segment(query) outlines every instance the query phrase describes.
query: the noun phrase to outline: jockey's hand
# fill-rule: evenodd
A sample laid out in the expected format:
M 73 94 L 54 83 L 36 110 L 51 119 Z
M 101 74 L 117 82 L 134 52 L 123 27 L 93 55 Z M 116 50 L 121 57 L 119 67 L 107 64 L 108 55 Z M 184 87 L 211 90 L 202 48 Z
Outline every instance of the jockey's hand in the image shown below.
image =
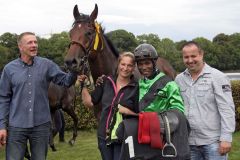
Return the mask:
M 223 141 L 221 141 L 219 145 L 219 153 L 222 155 L 224 155 L 228 153 L 229 151 L 230 153 L 231 147 L 231 142 Z
M 136 116 L 139 115 L 126 107 L 122 106 L 120 104 L 118 105 L 119 113 L 127 115 L 132 115 Z
M 0 132 L 0 149 L 6 144 L 7 134 L 7 133 L 6 129 L 1 129 Z
M 106 76 L 105 75 L 101 75 L 101 76 L 97 78 L 96 83 L 95 85 L 98 86 L 102 84 L 103 84 L 104 80 L 102 79 Z

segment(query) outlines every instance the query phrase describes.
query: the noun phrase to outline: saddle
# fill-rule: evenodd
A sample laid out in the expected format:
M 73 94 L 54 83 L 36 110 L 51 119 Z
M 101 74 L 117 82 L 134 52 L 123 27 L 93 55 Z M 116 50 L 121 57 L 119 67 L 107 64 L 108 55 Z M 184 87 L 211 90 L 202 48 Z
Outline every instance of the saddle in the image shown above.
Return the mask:
M 179 120 L 175 113 L 170 110 L 169 111 L 161 113 L 159 113 L 158 118 L 159 118 L 160 126 L 160 130 L 162 134 L 166 134 L 166 129 L 169 130 L 166 127 L 168 126 L 165 124 L 168 123 L 170 128 L 170 133 L 173 133 L 177 128 L 179 124 Z M 168 121 L 166 122 L 166 116 L 167 118 Z
M 178 118 L 175 113 L 170 111 L 167 111 L 162 113 L 150 112 L 143 112 L 139 114 L 138 131 L 138 142 L 141 144 L 148 144 L 153 148 L 157 148 L 161 150 L 162 150 L 162 156 L 165 157 L 175 157 L 177 156 L 177 152 L 175 146 L 172 144 L 171 139 L 171 134 L 174 133 L 179 125 L 179 121 Z
M 138 125 L 139 121 L 138 117 L 133 117 L 129 119 L 125 119 L 122 125 L 120 125 L 117 131 L 117 135 L 123 142 L 123 147 L 122 152 L 120 156 L 120 160 L 137 159 L 153 159 L 151 158 L 160 159 L 172 159 L 177 160 L 184 159 L 188 156 L 189 152 L 188 139 L 188 135 L 189 131 L 187 125 L 187 121 L 184 115 L 180 111 L 172 109 L 164 112 L 158 113 L 158 118 L 160 126 L 160 132 L 163 137 L 164 145 L 159 148 L 153 148 L 148 144 L 140 144 L 138 140 Z M 164 88 L 168 82 L 173 81 L 167 76 L 163 76 L 153 84 L 149 89 L 149 90 L 139 102 L 139 109 L 140 111 L 147 107 L 154 100 L 156 96 L 162 96 L 157 94 L 160 90 Z M 177 151 L 181 151 L 178 154 Z M 121 134 L 121 130 L 123 131 Z M 181 138 L 178 136 L 182 136 Z
M 171 142 L 171 133 L 173 133 L 175 131 L 179 124 L 179 121 L 175 113 L 173 112 L 168 111 L 160 113 L 159 114 L 160 127 L 160 131 L 166 138 L 165 137 L 166 142 L 162 150 L 162 155 L 165 157 L 175 157 L 177 156 L 177 152 L 175 147 Z M 165 75 L 161 77 L 160 76 L 159 80 L 155 81 L 151 87 L 150 86 L 149 90 L 139 102 L 139 109 L 140 111 L 149 106 L 156 96 L 160 96 L 162 95 L 158 95 L 158 91 L 164 88 L 168 82 L 172 81 L 173 80 L 169 77 Z M 169 150 L 171 150 L 171 152 L 166 152 L 167 148 Z
M 189 130 L 187 121 L 184 115 L 180 111 L 176 110 L 170 110 L 165 112 L 157 114 L 160 121 L 160 131 L 163 138 L 164 144 L 162 149 L 156 148 L 152 148 L 150 144 L 140 144 L 138 141 L 138 125 L 139 121 L 138 117 L 130 117 L 122 122 L 119 126 L 117 130 L 117 135 L 119 139 L 123 142 L 122 149 L 120 157 L 120 160 L 129 160 L 136 159 L 141 160 L 152 159 L 160 160 L 164 159 L 179 160 L 187 159 L 189 155 L 189 151 L 188 138 Z

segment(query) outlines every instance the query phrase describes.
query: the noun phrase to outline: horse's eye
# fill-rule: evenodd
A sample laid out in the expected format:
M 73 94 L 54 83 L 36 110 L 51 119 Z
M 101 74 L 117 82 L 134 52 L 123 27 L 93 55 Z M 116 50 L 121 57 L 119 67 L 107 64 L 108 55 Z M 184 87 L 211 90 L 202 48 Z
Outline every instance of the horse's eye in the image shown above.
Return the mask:
M 92 32 L 86 32 L 85 36 L 86 35 L 87 36 L 91 36 L 92 34 Z

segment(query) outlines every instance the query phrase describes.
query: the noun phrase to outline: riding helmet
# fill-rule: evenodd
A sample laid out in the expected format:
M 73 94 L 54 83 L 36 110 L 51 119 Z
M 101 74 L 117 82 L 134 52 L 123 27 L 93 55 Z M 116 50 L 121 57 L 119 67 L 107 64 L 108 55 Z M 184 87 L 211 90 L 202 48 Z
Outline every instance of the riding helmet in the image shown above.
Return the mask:
M 134 54 L 136 61 L 137 61 L 145 59 L 152 59 L 156 60 L 158 57 L 158 55 L 156 50 L 151 44 L 143 43 L 145 44 L 141 44 L 135 48 L 137 49 L 134 50 Z

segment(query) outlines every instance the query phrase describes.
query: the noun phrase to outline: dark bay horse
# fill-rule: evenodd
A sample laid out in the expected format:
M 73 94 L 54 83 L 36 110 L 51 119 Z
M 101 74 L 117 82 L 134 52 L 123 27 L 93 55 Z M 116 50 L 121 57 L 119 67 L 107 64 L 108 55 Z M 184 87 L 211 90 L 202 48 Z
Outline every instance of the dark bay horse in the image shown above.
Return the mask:
M 76 4 L 73 10 L 74 20 L 73 27 L 70 31 L 70 35 L 71 41 L 67 55 L 65 57 L 65 62 L 66 66 L 70 69 L 74 69 L 78 68 L 80 72 L 85 67 L 84 62 L 88 61 L 94 82 L 95 82 L 97 78 L 103 74 L 114 74 L 117 64 L 118 52 L 115 48 L 112 43 L 104 34 L 100 24 L 97 23 L 96 20 L 98 13 L 98 7 L 95 3 L 95 7 L 90 16 L 79 12 L 77 5 Z M 175 71 L 168 61 L 164 59 L 159 57 L 157 61 L 157 67 L 172 78 L 174 79 L 176 75 Z
M 79 13 L 77 5 L 75 5 L 73 13 L 75 20 L 73 24 L 73 28 L 70 31 L 70 36 L 71 40 L 68 52 L 65 58 L 65 64 L 68 69 L 78 69 L 81 74 L 90 74 L 85 72 L 91 72 L 92 78 L 95 83 L 97 78 L 103 74 L 108 75 L 112 75 L 115 73 L 115 69 L 117 65 L 117 61 L 119 54 L 109 39 L 103 34 L 103 30 L 99 24 L 95 22 L 98 14 L 98 8 L 96 4 L 94 10 L 90 16 L 85 14 Z M 94 112 L 95 116 L 99 118 L 101 109 L 101 107 L 94 107 Z
M 65 57 L 65 62 L 66 66 L 70 69 L 74 69 L 78 68 L 80 72 L 83 72 L 84 68 L 88 66 L 83 64 L 88 62 L 94 82 L 95 82 L 97 78 L 103 74 L 109 75 L 110 74 L 114 74 L 116 66 L 117 66 L 118 52 L 114 47 L 110 40 L 104 35 L 101 26 L 95 22 L 98 14 L 98 8 L 96 4 L 94 10 L 90 16 L 79 13 L 77 5 L 75 5 L 73 12 L 74 17 L 76 21 L 73 23 L 73 27 L 70 31 L 70 35 L 71 41 L 67 55 Z
M 116 71 L 118 55 L 118 51 L 115 48 L 112 43 L 104 34 L 100 24 L 97 23 L 96 20 L 98 13 L 98 7 L 95 3 L 95 8 L 89 16 L 79 12 L 77 5 L 76 4 L 73 10 L 73 13 L 75 21 L 74 21 L 72 29 L 70 31 L 70 37 L 71 41 L 69 47 L 68 53 L 65 57 L 65 64 L 68 69 L 77 69 L 81 74 L 85 74 L 85 70 L 90 70 L 94 81 L 95 82 L 97 78 L 103 74 L 108 75 L 113 75 Z M 162 58 L 158 58 L 157 63 L 157 68 L 158 68 L 168 75 L 174 80 L 176 73 L 172 66 L 168 62 L 168 61 Z M 136 77 L 139 77 L 139 72 L 138 72 Z
M 73 133 L 72 137 L 69 141 L 69 144 L 73 145 L 75 142 L 77 136 L 78 118 L 75 112 L 74 113 L 75 107 L 75 103 L 76 95 L 74 85 L 73 85 L 69 88 L 64 88 L 66 87 L 59 86 L 53 83 L 50 83 L 48 91 L 49 104 L 50 108 L 53 125 L 52 130 L 53 131 L 51 136 L 50 137 L 50 145 L 53 151 L 55 148 L 53 140 L 54 136 L 56 135 L 59 130 L 59 125 L 61 126 L 60 121 L 55 119 L 57 114 L 56 113 L 57 110 L 61 109 L 68 114 L 72 118 L 74 123 L 73 126 Z

